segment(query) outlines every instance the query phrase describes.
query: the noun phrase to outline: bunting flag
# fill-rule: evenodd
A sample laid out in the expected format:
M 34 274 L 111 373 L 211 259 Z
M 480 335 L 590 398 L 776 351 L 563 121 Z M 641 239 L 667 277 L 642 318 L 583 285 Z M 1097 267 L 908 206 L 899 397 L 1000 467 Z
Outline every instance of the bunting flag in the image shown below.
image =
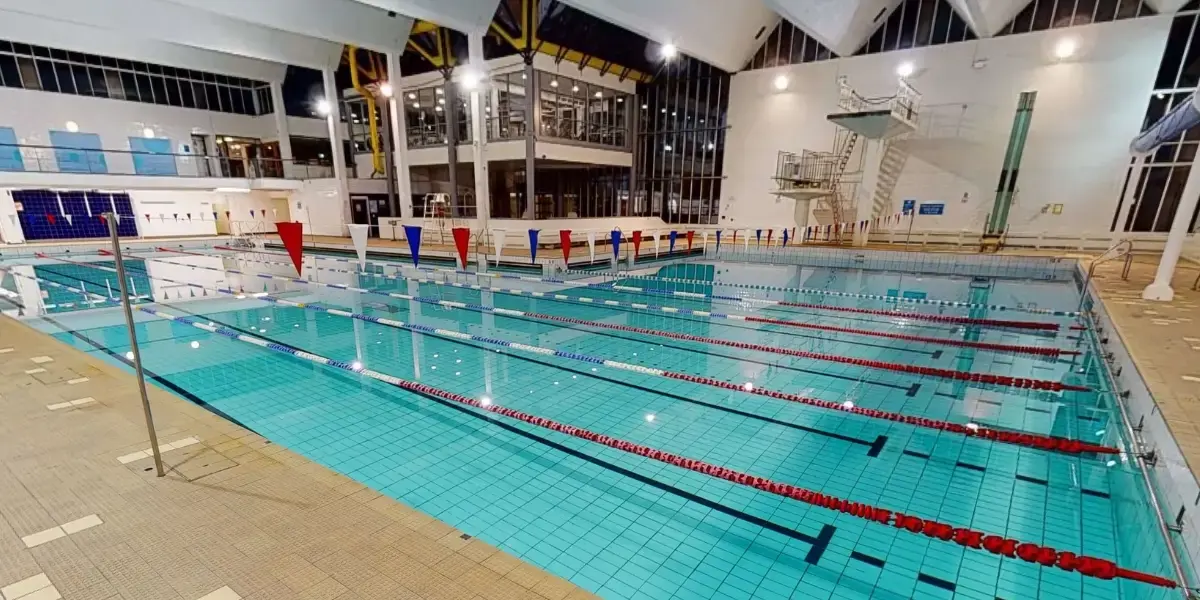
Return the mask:
M 669 232 L 669 245 L 668 254 L 672 254 L 674 252 L 674 248 L 677 240 L 677 231 L 673 230 Z
M 192 220 L 192 216 L 191 213 L 186 213 L 187 218 L 190 222 Z
M 51 224 L 51 225 L 55 224 L 55 215 L 51 213 L 47 213 L 46 217 L 49 224 Z
M 709 235 L 708 231 L 707 230 L 703 232 L 702 233 L 702 239 L 701 243 L 702 247 L 702 250 L 706 250 L 707 246 L 708 235 Z
M 632 232 L 632 242 L 634 247 L 635 253 L 635 260 L 640 255 L 641 235 L 641 230 L 636 230 Z
M 792 238 L 795 239 L 796 233 L 796 229 L 794 226 L 791 231 L 792 235 Z
M 347 227 L 359 260 L 360 271 L 365 271 L 367 244 L 369 232 L 369 225 L 361 224 L 348 224 Z
M 614 229 L 611 233 L 611 243 L 613 251 L 613 256 L 614 260 L 619 260 L 619 251 L 621 240 L 621 233 L 619 229 Z
M 98 215 L 96 216 L 98 216 L 101 223 L 103 225 L 107 226 L 107 221 L 106 217 L 102 214 Z M 111 298 L 111 293 L 110 296 Z
M 494 229 L 492 232 L 493 241 L 495 249 L 496 261 L 497 267 L 500 262 L 502 249 L 505 243 L 505 230 Z
M 653 232 L 655 248 L 655 254 L 656 258 L 659 254 L 660 248 L 660 231 L 657 230 Z
M 276 208 L 272 208 L 273 217 L 277 218 L 277 212 L 278 212 Z
M 772 241 L 773 233 L 773 229 L 769 229 L 768 231 L 767 238 L 767 243 L 768 247 L 771 245 Z
M 298 222 L 277 222 L 276 225 L 279 236 L 297 272 L 298 277 L 302 274 L 301 268 L 302 262 L 302 224 Z
M 452 229 L 452 233 L 456 248 L 458 252 L 462 269 L 465 270 L 467 266 L 468 249 L 470 234 L 470 229 L 465 227 L 456 227 Z
M 783 229 L 782 238 L 782 247 L 786 247 L 789 240 L 789 234 L 787 228 Z
M 407 239 L 414 266 L 419 266 L 419 255 L 421 243 L 422 227 L 414 225 L 403 225 L 405 238 Z
M 756 246 L 761 246 L 762 229 L 757 229 L 756 232 Z
M 72 215 L 68 214 L 64 214 L 63 216 L 67 221 L 69 226 L 73 226 L 73 219 Z
M 150 221 L 152 215 L 148 214 L 143 215 L 145 216 L 147 221 Z
M 231 212 L 227 210 L 226 212 L 225 210 L 225 214 L 227 218 L 227 220 L 231 218 Z
M 538 241 L 539 229 L 529 229 L 528 231 L 530 247 L 530 254 L 531 264 L 534 264 L 536 260 L 536 256 Z
M 722 231 L 718 229 L 716 232 L 716 244 L 715 253 L 719 253 L 720 248 L 721 238 Z
M 731 243 L 736 246 L 738 230 L 734 228 L 732 237 L 732 241 Z
M 121 218 L 121 214 L 114 211 L 114 217 L 117 224 L 120 224 Z
M 253 209 L 249 211 L 250 213 L 251 218 L 253 219 L 255 215 L 255 209 L 254 211 Z
M 214 222 L 218 220 L 218 213 L 215 211 L 212 213 L 214 217 Z
M 590 258 L 590 262 L 595 262 L 595 231 L 589 231 L 587 235 L 587 239 L 589 248 Z
M 686 240 L 688 245 L 688 249 L 689 255 L 692 250 L 693 246 L 694 231 L 690 230 L 686 232 Z
M 743 248 L 744 252 L 748 252 L 749 242 L 749 230 L 747 230 L 747 234 L 743 237 Z
M 175 221 L 178 221 L 178 213 L 173 213 L 173 217 Z
M 89 198 L 86 193 L 84 196 L 84 204 L 86 213 L 88 217 L 94 216 L 91 210 Z
M 569 258 L 571 250 L 571 230 L 560 230 L 560 243 L 565 264 L 569 266 Z

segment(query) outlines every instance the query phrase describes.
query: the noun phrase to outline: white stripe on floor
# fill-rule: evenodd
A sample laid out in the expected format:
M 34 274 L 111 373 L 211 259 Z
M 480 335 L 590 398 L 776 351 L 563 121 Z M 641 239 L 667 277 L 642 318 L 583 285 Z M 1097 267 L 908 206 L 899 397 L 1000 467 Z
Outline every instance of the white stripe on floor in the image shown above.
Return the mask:
M 48 356 L 39 356 L 29 359 L 36 364 L 42 364 L 55 361 L 54 359 Z
M 37 575 L 0 588 L 0 596 L 5 600 L 10 600 L 42 598 L 59 598 L 61 597 L 55 589 L 46 575 L 43 573 Z M 45 596 L 33 596 L 34 593 L 47 589 L 53 590 L 53 594 Z
M 197 600 L 241 600 L 241 596 L 227 586 L 225 586 L 202 597 Z
M 198 438 L 192 437 L 188 437 L 166 444 L 159 444 L 160 453 L 164 453 L 171 450 L 184 448 L 199 443 Z M 117 457 L 117 460 L 122 464 L 127 464 L 144 458 L 151 457 L 153 453 L 152 447 L 147 449 Z
M 64 409 L 76 406 L 86 405 L 95 402 L 95 398 L 90 397 L 83 398 L 71 401 L 47 405 L 47 409 L 52 411 Z
M 104 522 L 95 513 L 43 531 L 21 537 L 27 548 L 32 548 L 49 542 L 102 524 Z M 6 595 L 5 600 L 9 600 Z

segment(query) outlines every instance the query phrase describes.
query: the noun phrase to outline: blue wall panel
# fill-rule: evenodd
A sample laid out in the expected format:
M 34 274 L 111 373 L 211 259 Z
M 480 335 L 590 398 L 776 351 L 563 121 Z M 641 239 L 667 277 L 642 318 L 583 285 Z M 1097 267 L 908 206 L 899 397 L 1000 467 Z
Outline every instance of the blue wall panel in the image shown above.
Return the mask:
M 133 162 L 135 173 L 141 175 L 151 175 L 174 176 L 178 174 L 175 157 L 171 155 L 171 143 L 170 139 L 160 138 L 130 137 L 129 141 L 131 150 L 133 154 Z
M 17 146 L 17 140 L 14 130 L 10 127 L 0 127 L 0 171 L 24 171 L 24 167 L 21 155 L 20 150 Z
M 104 174 L 108 172 L 100 138 L 98 134 L 60 131 L 49 131 L 51 144 L 55 149 L 55 156 L 59 171 L 67 173 L 87 173 Z
M 75 239 L 108 237 L 107 226 L 98 218 L 101 213 L 112 211 L 114 205 L 121 218 L 118 224 L 118 235 L 125 237 L 137 237 L 137 222 L 132 212 L 131 201 L 127 193 L 112 194 L 92 192 L 58 192 L 50 190 L 15 190 L 12 194 L 18 205 L 19 222 L 27 240 Z

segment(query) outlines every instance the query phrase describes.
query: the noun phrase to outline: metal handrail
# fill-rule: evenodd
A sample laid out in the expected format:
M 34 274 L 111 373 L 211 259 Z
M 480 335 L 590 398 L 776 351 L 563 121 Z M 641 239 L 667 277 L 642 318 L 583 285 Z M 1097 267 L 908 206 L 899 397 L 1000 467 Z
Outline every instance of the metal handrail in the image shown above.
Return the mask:
M 248 158 L 180 153 L 167 153 L 114 149 L 0 143 L 0 158 L 7 152 L 13 164 L 6 166 L 0 162 L 0 171 L 81 174 L 105 174 L 151 176 L 238 178 L 260 179 L 264 178 L 301 179 L 329 178 L 333 176 L 332 162 L 327 160 L 283 159 L 262 157 Z M 159 162 L 142 165 L 141 173 L 135 159 Z M 110 164 L 106 157 L 121 157 L 121 164 Z M 76 158 L 59 156 L 62 152 L 82 154 Z
M 1122 257 L 1126 258 L 1122 274 L 1122 279 L 1127 281 L 1132 262 L 1133 240 L 1126 238 L 1113 244 L 1103 253 L 1089 264 L 1088 272 L 1083 285 L 1079 309 L 1081 311 L 1086 299 L 1087 290 L 1095 270 L 1098 265 Z M 1126 251 L 1112 254 L 1124 246 Z

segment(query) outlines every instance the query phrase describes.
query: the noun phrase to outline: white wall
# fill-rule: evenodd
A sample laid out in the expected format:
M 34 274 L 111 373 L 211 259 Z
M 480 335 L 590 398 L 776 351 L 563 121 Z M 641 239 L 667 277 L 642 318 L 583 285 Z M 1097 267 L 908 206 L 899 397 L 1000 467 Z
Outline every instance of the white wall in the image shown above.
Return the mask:
M 12 244 L 17 243 L 23 243 L 25 239 L 19 223 L 19 216 L 15 206 L 14 200 L 9 189 L 0 189 L 0 242 Z
M 138 233 L 145 237 L 207 235 L 215 235 L 217 231 L 213 214 L 214 204 L 223 194 L 195 191 L 165 191 L 147 190 L 130 192 L 133 209 L 138 221 Z M 192 214 L 189 220 L 188 213 Z
M 1038 93 L 1018 182 L 1018 196 L 1008 219 L 1013 232 L 1106 232 L 1111 224 L 1129 158 L 1127 145 L 1140 128 L 1171 20 L 1167 15 L 843 59 L 740 73 L 733 77 L 725 158 L 728 179 L 721 200 L 722 225 L 794 224 L 793 201 L 772 196 L 777 151 L 832 150 L 835 128 L 825 117 L 836 110 L 839 76 L 844 76 L 865 97 L 894 95 L 897 65 L 910 60 L 918 69 L 910 81 L 924 96 L 919 130 L 902 144 L 910 155 L 892 196 L 892 212 L 899 212 L 903 198 L 946 203 L 945 217 L 917 217 L 916 229 L 978 229 L 993 202 L 1019 93 L 1035 89 Z M 1064 38 L 1076 38 L 1080 49 L 1073 58 L 1055 61 L 1053 47 Z M 776 92 L 772 82 L 782 73 L 791 78 L 788 91 Z M 1064 204 L 1062 215 L 1040 214 L 1044 204 Z
M 349 236 L 345 224 L 349 222 L 349 206 L 341 202 L 338 190 L 338 182 L 333 179 L 305 180 L 300 189 L 290 194 L 289 205 L 292 220 L 304 223 L 304 234 L 336 236 Z

